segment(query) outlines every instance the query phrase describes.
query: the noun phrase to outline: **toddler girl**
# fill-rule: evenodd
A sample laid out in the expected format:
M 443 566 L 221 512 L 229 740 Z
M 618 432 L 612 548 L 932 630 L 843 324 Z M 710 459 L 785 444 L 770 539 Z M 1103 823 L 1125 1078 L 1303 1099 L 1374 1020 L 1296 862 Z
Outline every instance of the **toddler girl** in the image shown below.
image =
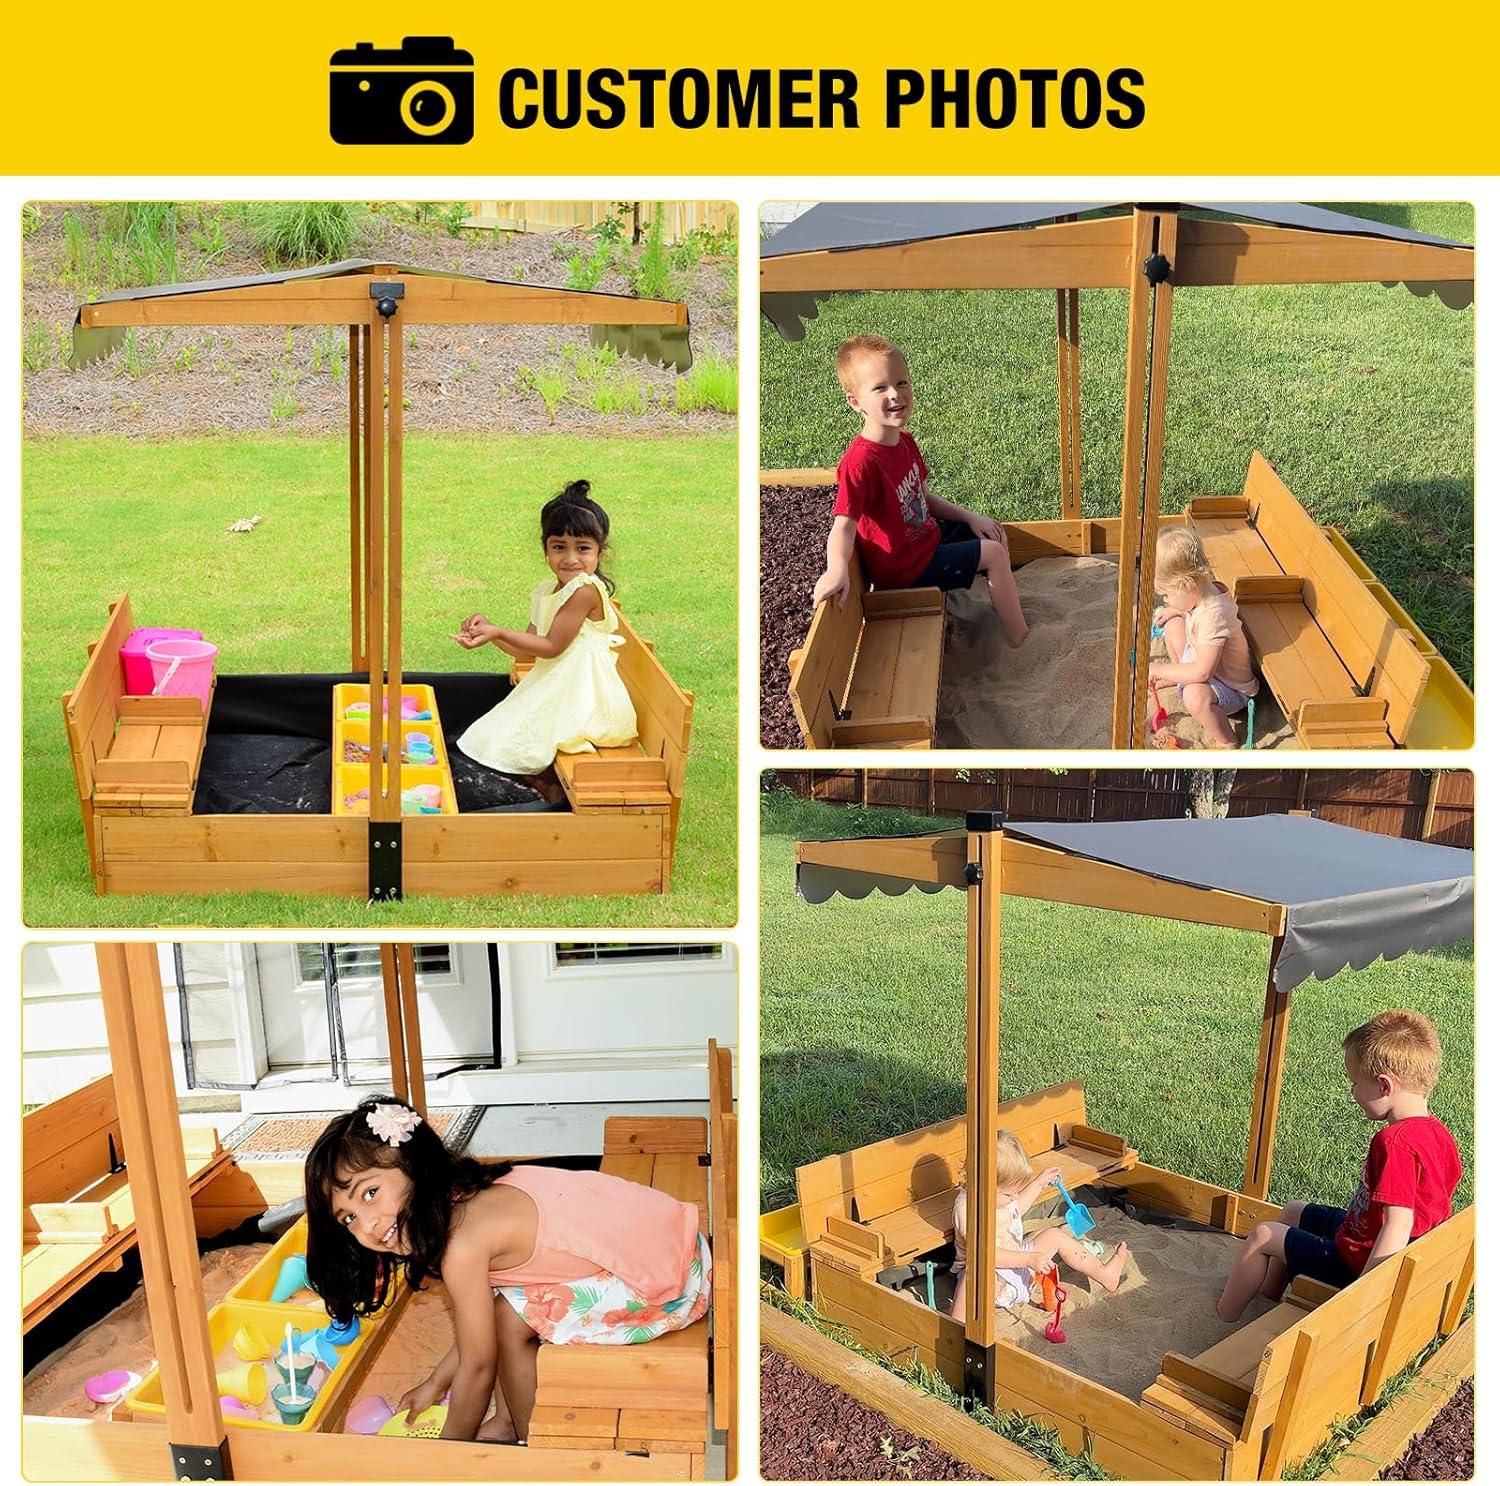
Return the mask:
M 1249 647 L 1234 599 L 1213 577 L 1199 535 L 1185 525 L 1164 529 L 1157 542 L 1156 585 L 1167 601 L 1155 614 L 1155 623 L 1163 630 L 1170 661 L 1150 661 L 1148 677 L 1179 686 L 1185 708 L 1203 727 L 1212 748 L 1234 748 L 1234 738 L 1226 718 L 1245 707 L 1260 685 L 1251 668 Z
M 436 1273 L 451 1297 L 457 1342 L 426 1380 L 400 1398 L 409 1422 L 451 1390 L 443 1438 L 525 1441 L 535 1396 L 538 1343 L 631 1344 L 684 1328 L 707 1314 L 712 1266 L 695 1207 L 656 1190 L 601 1173 L 505 1163 L 488 1166 L 452 1155 L 427 1123 L 403 1101 L 380 1094 L 330 1122 L 307 1157 L 306 1174 L 308 1281 L 336 1323 L 373 1313 L 390 1298 L 398 1266 L 413 1290 Z M 493 1396 L 495 1414 L 481 1430 Z
M 628 745 L 637 737 L 636 714 L 629 694 L 618 674 L 615 650 L 624 643 L 612 599 L 613 584 L 597 569 L 608 544 L 609 518 L 589 494 L 589 482 L 579 479 L 544 506 L 541 515 L 542 550 L 553 577 L 532 590 L 529 628 L 523 632 L 498 627 L 479 613 L 466 618 L 455 639 L 470 651 L 491 643 L 517 658 L 534 658 L 534 664 L 498 705 L 477 720 L 457 740 L 458 748 L 481 764 L 511 775 L 533 775 L 551 766 L 556 754 Z
M 1021 1220 L 1044 1191 L 1061 1174 L 1058 1167 L 1049 1167 L 1034 1176 L 1030 1160 L 1017 1138 L 1010 1131 L 997 1133 L 997 1199 L 995 1264 L 997 1309 L 1010 1309 L 1028 1303 L 1037 1272 L 1053 1269 L 1058 1258 L 1111 1292 L 1118 1288 L 1128 1256 L 1127 1244 L 1120 1242 L 1108 1261 L 1100 1261 L 1064 1227 L 1046 1228 L 1025 1239 Z M 967 1283 L 967 1189 L 960 1185 L 954 1204 L 955 1259 L 952 1269 L 958 1280 L 950 1315 L 964 1321 Z

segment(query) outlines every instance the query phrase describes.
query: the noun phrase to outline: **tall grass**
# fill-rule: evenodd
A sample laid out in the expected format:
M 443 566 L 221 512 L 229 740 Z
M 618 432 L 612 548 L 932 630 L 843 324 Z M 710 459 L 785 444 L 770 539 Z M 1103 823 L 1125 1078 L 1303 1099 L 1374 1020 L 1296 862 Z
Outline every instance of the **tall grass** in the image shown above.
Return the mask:
M 180 280 L 177 240 L 180 213 L 176 202 L 118 202 L 67 211 L 63 225 L 65 263 L 63 281 L 87 290 L 106 291 L 119 288 L 175 283 Z
M 704 409 L 729 413 L 737 411 L 738 376 L 736 362 L 708 350 L 696 357 L 688 373 L 677 379 L 674 389 L 674 406 L 678 412 L 690 412 Z
M 653 216 L 635 263 L 627 269 L 633 291 L 637 297 L 652 299 L 671 299 L 679 297 L 679 287 L 676 275 L 672 271 L 668 253 L 664 240 L 665 216 L 659 209 Z
M 270 267 L 308 265 L 349 258 L 365 224 L 365 211 L 353 202 L 281 202 L 256 204 L 248 212 L 248 225 L 257 247 Z

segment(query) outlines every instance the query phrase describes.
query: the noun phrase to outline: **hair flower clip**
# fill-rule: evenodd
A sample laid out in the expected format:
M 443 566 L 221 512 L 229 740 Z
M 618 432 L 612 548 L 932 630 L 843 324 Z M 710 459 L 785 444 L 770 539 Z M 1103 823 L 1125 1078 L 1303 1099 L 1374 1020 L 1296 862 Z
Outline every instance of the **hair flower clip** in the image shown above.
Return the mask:
M 409 1140 L 414 1130 L 422 1124 L 422 1118 L 413 1110 L 395 1103 L 379 1104 L 367 1113 L 366 1120 L 371 1130 L 379 1139 L 393 1147 L 399 1146 Z

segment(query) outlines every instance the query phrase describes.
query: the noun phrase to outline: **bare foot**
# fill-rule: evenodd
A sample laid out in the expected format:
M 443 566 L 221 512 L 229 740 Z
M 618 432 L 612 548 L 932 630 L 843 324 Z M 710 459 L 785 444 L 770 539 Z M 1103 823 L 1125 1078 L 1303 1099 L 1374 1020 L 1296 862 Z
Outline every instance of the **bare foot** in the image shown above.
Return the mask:
M 516 1432 L 510 1421 L 500 1422 L 496 1416 L 493 1416 L 480 1427 L 475 1437 L 477 1441 L 507 1444 L 519 1443 Z
M 1120 1285 L 1124 1269 L 1129 1257 L 1127 1243 L 1120 1242 L 1111 1258 L 1104 1264 L 1104 1274 L 1101 1282 L 1107 1291 L 1114 1292 Z

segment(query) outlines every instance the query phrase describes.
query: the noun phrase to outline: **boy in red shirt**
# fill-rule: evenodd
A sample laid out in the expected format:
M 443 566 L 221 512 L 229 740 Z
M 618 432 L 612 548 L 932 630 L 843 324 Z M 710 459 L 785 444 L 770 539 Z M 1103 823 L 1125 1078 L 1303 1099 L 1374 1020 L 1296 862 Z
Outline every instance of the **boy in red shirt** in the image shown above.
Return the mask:
M 863 416 L 863 425 L 838 466 L 838 490 L 827 548 L 827 568 L 814 587 L 813 608 L 832 596 L 842 609 L 849 593 L 849 562 L 857 541 L 864 572 L 876 589 L 935 586 L 944 590 L 968 588 L 978 571 L 985 574 L 991 600 L 1007 643 L 1018 647 L 1027 633 L 1001 524 L 928 493 L 927 468 L 914 439 L 904 430 L 914 401 L 908 365 L 900 349 L 884 337 L 863 334 L 844 341 L 836 356 L 837 369 L 850 407 Z
M 1384 1122 L 1371 1141 L 1359 1184 L 1347 1209 L 1293 1201 L 1282 1207 L 1277 1219 L 1252 1228 L 1231 1272 L 1216 1309 L 1221 1321 L 1236 1322 L 1257 1291 L 1275 1301 L 1298 1273 L 1342 1288 L 1451 1216 L 1452 1197 L 1462 1176 L 1462 1160 L 1451 1133 L 1428 1109 L 1428 1097 L 1438 1078 L 1442 1051 L 1435 1027 L 1424 1015 L 1392 1009 L 1350 1032 L 1343 1045 L 1352 1098 L 1368 1119 Z

